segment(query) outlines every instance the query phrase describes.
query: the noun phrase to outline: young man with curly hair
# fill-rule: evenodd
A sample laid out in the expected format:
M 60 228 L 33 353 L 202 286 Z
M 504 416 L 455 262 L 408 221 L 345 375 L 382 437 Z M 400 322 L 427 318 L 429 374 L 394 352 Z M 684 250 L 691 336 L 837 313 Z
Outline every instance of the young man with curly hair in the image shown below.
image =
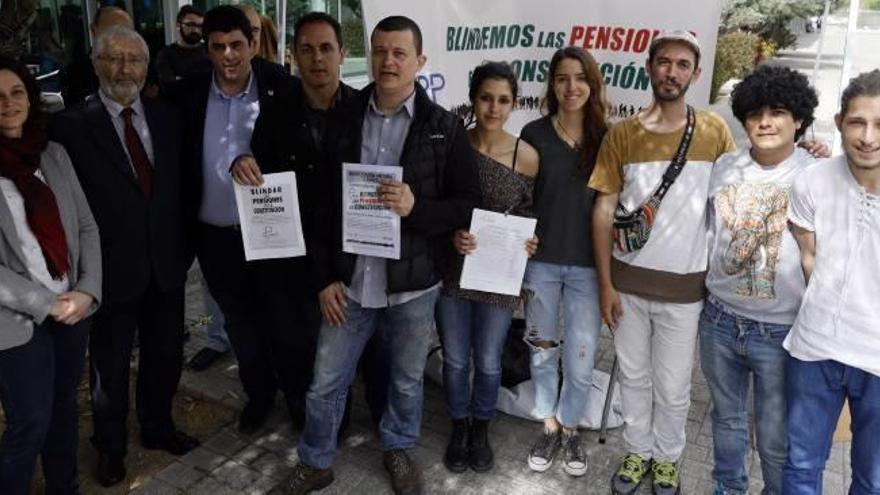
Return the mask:
M 804 75 L 785 67 L 762 66 L 747 76 L 734 89 L 731 99 L 732 112 L 744 127 L 751 146 L 722 155 L 715 163 L 710 179 L 709 198 L 709 268 L 706 280 L 708 293 L 700 320 L 700 342 L 701 364 L 713 401 L 714 477 L 717 494 L 746 494 L 749 490 L 746 461 L 749 445 L 747 400 L 750 380 L 754 393 L 755 422 L 765 495 L 782 493 L 782 469 L 786 459 L 785 400 L 785 369 L 788 356 L 782 344 L 796 317 L 805 286 L 797 245 L 786 222 L 791 184 L 814 159 L 808 152 L 795 144 L 812 122 L 818 96 Z

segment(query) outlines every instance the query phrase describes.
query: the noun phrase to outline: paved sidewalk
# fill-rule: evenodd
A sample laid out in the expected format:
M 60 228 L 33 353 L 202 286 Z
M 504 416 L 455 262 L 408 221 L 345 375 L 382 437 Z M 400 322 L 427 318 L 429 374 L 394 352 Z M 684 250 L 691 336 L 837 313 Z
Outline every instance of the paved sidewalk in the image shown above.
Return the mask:
M 606 445 L 599 445 L 597 431 L 587 431 L 582 434 L 590 465 L 587 475 L 578 479 L 570 478 L 558 465 L 543 473 L 530 472 L 526 464 L 527 450 L 540 430 L 539 424 L 500 414 L 490 428 L 490 438 L 496 454 L 494 470 L 482 475 L 469 471 L 463 474 L 450 474 L 441 463 L 450 424 L 445 412 L 441 387 L 428 381 L 425 388 L 425 405 L 421 440 L 414 455 L 424 470 L 427 493 L 474 494 L 607 494 L 610 479 L 622 452 L 620 430 L 610 430 Z M 289 472 L 295 462 L 298 433 L 291 428 L 280 398 L 266 428 L 251 437 L 238 434 L 234 422 L 204 441 L 200 448 L 184 456 L 135 490 L 139 494 L 198 494 L 213 495 L 265 493 Z M 340 450 L 334 468 L 337 481 L 321 494 L 362 494 L 378 495 L 392 493 L 382 465 L 378 439 L 373 431 L 361 388 L 356 386 L 351 429 Z M 681 465 L 684 494 L 712 494 L 711 470 L 712 447 L 709 392 L 697 365 L 693 380 L 693 401 L 687 426 L 688 442 Z M 234 359 L 228 356 L 203 373 L 185 372 L 181 385 L 240 410 L 244 402 Z M 849 480 L 849 442 L 834 446 L 825 476 L 825 495 L 846 494 Z M 606 333 L 601 340 L 596 364 L 599 369 L 609 372 L 613 358 L 610 337 Z M 189 321 L 196 321 L 202 311 L 198 287 L 190 283 L 187 306 Z M 762 485 L 759 462 L 753 451 L 750 460 L 751 493 L 759 493 Z M 203 343 L 201 332 L 197 330 L 187 344 L 186 355 L 191 356 Z M 638 493 L 650 493 L 648 486 Z

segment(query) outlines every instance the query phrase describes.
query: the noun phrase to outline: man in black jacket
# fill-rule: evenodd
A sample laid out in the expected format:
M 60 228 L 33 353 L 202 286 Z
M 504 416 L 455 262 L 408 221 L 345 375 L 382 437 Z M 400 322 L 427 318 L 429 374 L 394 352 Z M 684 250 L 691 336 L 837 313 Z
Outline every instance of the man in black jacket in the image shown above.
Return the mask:
M 345 55 L 339 23 L 326 13 L 312 12 L 300 18 L 295 25 L 294 49 L 297 65 L 302 78 L 298 90 L 290 93 L 292 100 L 264 110 L 251 142 L 253 156 L 245 155 L 236 160 L 232 170 L 233 177 L 241 184 L 257 187 L 263 185 L 262 173 L 296 172 L 299 203 L 305 238 L 310 239 L 314 233 L 313 219 L 321 192 L 318 173 L 324 158 L 322 150 L 329 112 L 354 96 L 356 91 L 339 80 L 339 73 Z M 276 285 L 284 280 L 297 286 L 296 299 L 287 303 L 300 306 L 301 319 L 290 325 L 296 333 L 294 354 L 289 356 L 284 370 L 295 384 L 295 397 L 292 401 L 295 426 L 302 430 L 305 417 L 305 395 L 311 382 L 318 333 L 321 318 L 315 289 L 310 282 L 310 256 L 273 261 L 278 267 Z M 378 332 L 368 343 L 362 359 L 367 399 L 374 420 L 377 425 L 384 410 L 388 379 L 387 360 L 384 355 L 381 336 Z M 346 414 L 351 409 L 349 399 Z
M 101 232 L 104 302 L 96 314 L 90 338 L 90 380 L 94 418 L 94 435 L 91 440 L 99 452 L 98 479 L 105 487 L 124 480 L 129 402 L 129 368 L 136 333 L 140 342 L 137 388 L 137 408 L 142 445 L 181 456 L 199 444 L 196 440 L 177 430 L 171 415 L 172 401 L 181 374 L 183 355 L 185 260 L 181 206 L 179 117 L 172 105 L 139 96 L 145 81 L 149 59 L 146 42 L 130 28 L 116 26 L 106 29 L 97 40 L 93 58 L 101 90 L 77 106 L 57 116 L 53 126 L 53 138 L 66 147 Z
M 236 157 L 251 154 L 251 139 L 275 127 L 270 118 L 279 106 L 284 106 L 298 89 L 298 82 L 277 65 L 255 57 L 253 36 L 250 23 L 242 11 L 232 6 L 220 6 L 206 13 L 203 26 L 212 72 L 182 80 L 170 92 L 178 102 L 184 118 L 184 180 L 186 185 L 185 204 L 196 252 L 206 281 L 226 320 L 226 329 L 239 365 L 239 373 L 248 401 L 239 419 L 239 431 L 246 433 L 254 432 L 263 424 L 273 404 L 276 390 L 280 387 L 288 399 L 295 396 L 291 375 L 281 363 L 287 360 L 295 335 L 290 329 L 298 317 L 289 302 L 295 289 L 291 273 L 278 273 L 274 260 L 245 262 L 243 246 L 230 168 Z
M 381 321 L 390 347 L 391 373 L 388 402 L 379 427 L 386 469 L 390 475 L 395 493 L 421 493 L 421 472 L 407 453 L 417 443 L 421 419 L 423 375 L 433 323 L 433 309 L 440 282 L 440 250 L 453 231 L 468 224 L 472 209 L 480 203 L 480 190 L 474 156 L 460 119 L 431 102 L 414 78 L 427 59 L 421 52 L 421 31 L 411 19 L 395 15 L 379 22 L 371 35 L 371 61 L 375 83 L 333 113 L 326 138 L 328 161 L 322 171 L 326 181 L 317 217 L 328 226 L 315 232 L 309 247 L 324 321 L 319 337 L 314 379 L 308 393 L 306 424 L 298 448 L 300 462 L 274 492 L 299 494 L 329 485 L 333 480 L 331 467 L 336 447 L 336 434 L 356 364 L 365 344 Z M 344 253 L 342 249 L 342 162 L 402 166 L 404 181 L 384 181 L 377 189 L 381 203 L 401 217 L 400 259 L 396 260 Z

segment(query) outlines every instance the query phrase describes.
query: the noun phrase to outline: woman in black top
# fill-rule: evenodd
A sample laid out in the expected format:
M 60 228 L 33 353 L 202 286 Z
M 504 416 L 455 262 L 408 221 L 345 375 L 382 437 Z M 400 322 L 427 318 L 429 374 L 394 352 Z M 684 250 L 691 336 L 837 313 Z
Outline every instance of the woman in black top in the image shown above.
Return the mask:
M 546 471 L 561 449 L 565 471 L 574 477 L 586 473 L 587 460 L 576 431 L 585 410 L 592 381 L 593 360 L 601 327 L 597 282 L 592 251 L 590 220 L 594 193 L 586 186 L 602 138 L 606 130 L 606 103 L 601 73 L 593 57 L 579 47 L 566 47 L 557 51 L 550 62 L 547 91 L 543 106 L 547 115 L 523 127 L 521 138 L 537 149 L 540 157 L 540 167 L 535 190 L 535 211 L 538 218 L 537 234 L 542 245 L 527 267 L 524 284 L 526 295 L 527 340 L 531 349 L 531 373 L 535 388 L 536 413 L 545 420 L 543 433 L 530 450 L 528 461 L 530 468 L 536 471 Z M 564 331 L 559 328 L 559 303 L 564 311 Z M 562 362 L 562 387 L 559 387 L 559 358 Z
M 444 350 L 443 374 L 448 412 L 454 423 L 443 463 L 453 472 L 462 472 L 469 467 L 479 472 L 487 471 L 493 466 L 493 454 L 488 442 L 487 427 L 494 414 L 501 380 L 501 355 L 514 310 L 520 305 L 521 297 L 463 289 L 459 285 L 464 256 L 470 253 L 480 241 L 468 230 L 458 230 L 453 237 L 455 252 L 451 255 L 438 305 L 438 322 Z M 517 94 L 516 78 L 507 63 L 490 62 L 475 68 L 471 81 L 469 93 L 476 126 L 468 132 L 470 141 L 476 152 L 484 209 L 521 215 L 531 216 L 532 194 L 539 157 L 534 149 L 504 130 L 504 125 L 512 111 Z M 537 249 L 537 239 L 531 239 L 524 248 L 531 254 Z M 474 364 L 473 388 L 470 382 L 472 356 Z

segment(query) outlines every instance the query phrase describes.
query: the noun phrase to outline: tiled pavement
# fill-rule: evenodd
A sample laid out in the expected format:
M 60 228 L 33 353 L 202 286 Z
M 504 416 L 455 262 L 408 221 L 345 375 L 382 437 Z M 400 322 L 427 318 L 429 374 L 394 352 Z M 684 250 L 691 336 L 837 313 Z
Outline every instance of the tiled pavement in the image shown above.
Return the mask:
M 606 444 L 599 445 L 597 431 L 586 431 L 582 435 L 591 465 L 586 476 L 576 479 L 567 476 L 557 465 L 544 473 L 531 472 L 525 462 L 528 447 L 541 429 L 538 424 L 502 414 L 491 424 L 490 438 L 496 454 L 496 466 L 487 474 L 452 474 L 445 469 L 441 461 L 449 428 L 440 387 L 428 381 L 425 388 L 425 403 L 421 439 L 414 455 L 424 470 L 427 493 L 472 494 L 607 494 L 609 481 L 622 451 L 620 430 L 610 430 Z M 137 494 L 196 494 L 215 495 L 264 493 L 289 472 L 296 459 L 297 434 L 287 421 L 282 401 L 278 400 L 273 415 L 263 431 L 251 436 L 238 435 L 234 422 L 204 441 L 201 447 L 181 458 L 136 489 Z M 373 432 L 361 390 L 356 388 L 352 426 L 338 453 L 334 467 L 336 481 L 321 494 L 386 494 L 391 492 L 381 461 L 378 439 Z M 681 463 L 683 494 L 712 494 L 711 471 L 712 447 L 709 393 L 697 365 L 693 378 L 692 401 L 687 428 L 688 444 Z M 201 374 L 185 371 L 181 385 L 239 409 L 244 404 L 234 359 L 227 358 Z M 832 451 L 825 475 L 825 495 L 846 494 L 849 484 L 849 443 L 838 443 Z M 189 284 L 187 310 L 191 322 L 197 321 L 201 312 L 200 292 L 195 284 Z M 610 336 L 601 339 L 596 368 L 609 371 L 613 360 Z M 761 474 L 757 455 L 750 455 L 750 493 L 761 493 Z M 201 333 L 196 329 L 187 345 L 187 357 L 201 347 Z M 651 493 L 646 486 L 638 493 Z

